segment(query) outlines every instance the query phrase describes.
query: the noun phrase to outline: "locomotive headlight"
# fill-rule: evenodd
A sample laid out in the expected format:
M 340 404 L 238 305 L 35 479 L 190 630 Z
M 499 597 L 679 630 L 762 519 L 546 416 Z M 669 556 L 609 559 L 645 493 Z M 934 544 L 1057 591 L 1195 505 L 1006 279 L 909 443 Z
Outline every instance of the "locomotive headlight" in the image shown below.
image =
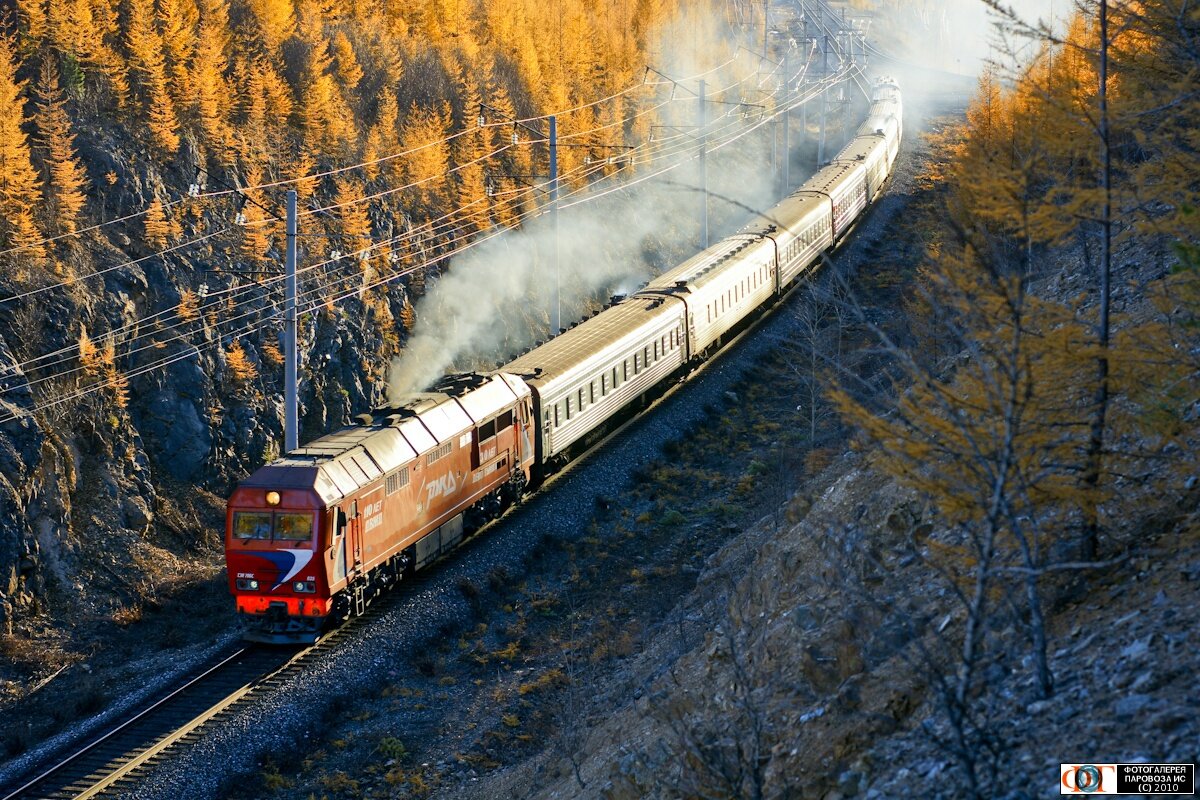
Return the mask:
M 259 588 L 259 582 L 255 579 L 238 578 L 236 584 L 238 589 L 244 591 L 257 591 Z
M 298 593 L 315 593 L 315 583 L 311 581 L 295 581 L 293 584 L 294 591 Z
M 267 491 L 265 497 L 266 503 L 271 506 L 277 506 L 281 501 L 281 497 L 278 491 Z

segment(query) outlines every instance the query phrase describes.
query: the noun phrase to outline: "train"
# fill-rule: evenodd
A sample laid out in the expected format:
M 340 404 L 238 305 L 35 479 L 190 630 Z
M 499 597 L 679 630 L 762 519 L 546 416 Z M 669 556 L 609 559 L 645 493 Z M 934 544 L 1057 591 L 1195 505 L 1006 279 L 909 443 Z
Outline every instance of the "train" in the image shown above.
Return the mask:
M 310 442 L 259 468 L 239 483 L 227 501 L 225 547 L 229 586 L 247 640 L 271 643 L 313 643 L 332 624 L 360 614 L 382 591 L 439 558 L 521 499 L 655 395 L 708 358 L 762 310 L 779 299 L 844 236 L 885 187 L 901 145 L 903 117 L 901 92 L 895 80 L 881 77 L 872 87 L 868 117 L 837 156 L 794 192 L 738 230 L 627 296 L 615 296 L 602 310 L 491 372 L 448 375 L 427 391 L 407 396 L 395 405 L 359 415 L 351 425 Z

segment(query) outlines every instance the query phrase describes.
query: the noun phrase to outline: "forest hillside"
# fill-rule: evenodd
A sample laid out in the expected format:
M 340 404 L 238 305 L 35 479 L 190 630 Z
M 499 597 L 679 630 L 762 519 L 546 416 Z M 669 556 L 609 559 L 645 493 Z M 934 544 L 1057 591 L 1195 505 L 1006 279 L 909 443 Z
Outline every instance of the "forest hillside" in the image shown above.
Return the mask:
M 664 0 L 457 1 L 341 3 L 303 0 L 20 0 L 4 20 L 0 43 L 0 628 L 12 692 L 78 657 L 95 625 L 128 625 L 176 589 L 217 574 L 222 501 L 232 482 L 278 454 L 282 431 L 281 321 L 284 193 L 294 188 L 300 205 L 301 439 L 317 436 L 386 400 L 388 366 L 405 348 L 423 296 L 454 255 L 497 229 L 525 224 L 545 206 L 544 114 L 558 112 L 562 190 L 568 197 L 631 166 L 616 156 L 650 140 L 654 123 L 671 121 L 671 67 L 703 71 L 731 58 L 721 13 Z M 575 319 L 604 298 L 622 274 L 612 271 L 568 296 L 564 317 Z M 634 243 L 639 262 L 672 261 L 689 233 L 660 241 L 648 233 Z M 523 312 L 516 326 L 545 334 L 549 318 L 538 304 L 511 302 Z M 498 347 L 522 345 L 501 327 Z

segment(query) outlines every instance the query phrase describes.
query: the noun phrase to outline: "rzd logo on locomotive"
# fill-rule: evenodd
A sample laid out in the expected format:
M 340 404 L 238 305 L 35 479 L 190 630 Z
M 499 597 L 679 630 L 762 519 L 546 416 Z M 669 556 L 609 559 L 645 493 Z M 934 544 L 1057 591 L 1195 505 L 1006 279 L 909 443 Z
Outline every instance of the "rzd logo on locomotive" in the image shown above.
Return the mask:
M 429 482 L 426 487 L 427 493 L 427 503 L 431 502 L 438 497 L 453 494 L 457 488 L 457 484 L 453 474 L 449 473 Z

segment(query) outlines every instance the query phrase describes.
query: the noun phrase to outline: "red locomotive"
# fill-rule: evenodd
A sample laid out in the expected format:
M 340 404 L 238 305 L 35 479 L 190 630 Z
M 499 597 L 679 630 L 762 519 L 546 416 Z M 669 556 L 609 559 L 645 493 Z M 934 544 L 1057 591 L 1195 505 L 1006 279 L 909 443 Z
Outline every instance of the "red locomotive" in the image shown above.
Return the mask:
M 517 358 L 492 375 L 454 376 L 399 406 L 359 417 L 359 424 L 325 436 L 258 470 L 239 485 L 229 502 L 226 545 L 230 587 L 252 639 L 273 642 L 314 641 L 326 620 L 358 614 L 378 591 L 438 557 L 564 463 L 713 350 L 793 284 L 845 235 L 865 207 L 879 195 L 896 158 L 902 134 L 902 100 L 895 82 L 878 81 L 867 121 L 834 161 L 741 232 L 720 241 L 636 293 Z
M 361 611 L 375 594 L 438 557 L 518 498 L 528 483 L 534 458 L 531 392 L 519 379 L 499 374 L 454 376 L 399 406 L 360 416 L 357 424 L 316 440 L 263 467 L 241 482 L 228 501 L 226 547 L 229 584 L 249 639 L 273 643 L 314 642 L 327 619 L 340 619 Z

